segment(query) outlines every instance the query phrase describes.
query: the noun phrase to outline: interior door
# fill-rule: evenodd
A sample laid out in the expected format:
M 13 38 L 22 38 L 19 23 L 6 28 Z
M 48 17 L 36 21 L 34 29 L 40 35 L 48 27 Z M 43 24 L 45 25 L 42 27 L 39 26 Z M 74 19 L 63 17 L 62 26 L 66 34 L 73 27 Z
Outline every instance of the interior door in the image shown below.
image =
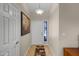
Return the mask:
M 18 9 L 15 4 L 9 4 L 5 3 L 7 4 L 1 3 L 0 4 L 0 55 L 3 56 L 14 56 L 19 55 L 19 49 L 20 45 L 19 47 L 20 35 L 20 13 Z

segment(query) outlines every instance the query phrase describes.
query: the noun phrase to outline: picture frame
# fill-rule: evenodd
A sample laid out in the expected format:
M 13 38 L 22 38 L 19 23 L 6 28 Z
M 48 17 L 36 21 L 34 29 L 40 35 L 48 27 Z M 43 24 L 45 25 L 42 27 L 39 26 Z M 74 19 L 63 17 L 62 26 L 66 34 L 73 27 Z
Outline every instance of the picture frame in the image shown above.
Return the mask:
M 25 13 L 21 11 L 21 36 L 25 35 L 29 33 L 30 33 L 30 18 L 26 15 L 25 14 Z

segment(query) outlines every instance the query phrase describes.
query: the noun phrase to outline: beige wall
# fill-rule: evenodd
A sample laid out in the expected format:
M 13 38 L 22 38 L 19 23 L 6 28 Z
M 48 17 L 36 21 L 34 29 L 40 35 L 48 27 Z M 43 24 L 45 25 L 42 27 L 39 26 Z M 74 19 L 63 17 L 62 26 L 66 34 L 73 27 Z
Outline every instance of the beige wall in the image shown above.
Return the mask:
M 51 8 L 52 8 L 50 11 L 50 15 L 48 21 L 48 41 L 49 39 L 48 44 L 50 49 L 54 56 L 59 55 L 59 5 L 57 4 L 53 4 Z
M 60 47 L 61 48 L 60 51 L 60 55 L 63 55 L 63 48 L 68 47 L 78 47 L 79 31 L 79 4 L 60 4 L 59 11 L 59 29 L 60 27 L 59 31 L 60 29 L 59 33 Z
M 21 56 L 25 55 L 28 49 L 31 45 L 31 33 L 29 33 L 23 36 L 21 36 L 20 45 L 20 54 Z M 20 7 L 21 11 L 22 11 L 29 17 L 30 17 L 29 14 L 30 14 L 28 9 L 26 5 L 24 4 L 18 4 Z

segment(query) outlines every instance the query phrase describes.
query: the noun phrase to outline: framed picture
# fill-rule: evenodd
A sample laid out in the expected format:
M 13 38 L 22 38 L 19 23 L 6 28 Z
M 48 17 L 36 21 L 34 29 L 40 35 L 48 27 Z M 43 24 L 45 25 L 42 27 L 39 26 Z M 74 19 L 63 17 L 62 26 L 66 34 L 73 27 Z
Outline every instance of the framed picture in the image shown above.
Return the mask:
M 21 34 L 22 36 L 26 34 L 30 33 L 30 21 L 29 17 L 22 12 L 21 13 Z

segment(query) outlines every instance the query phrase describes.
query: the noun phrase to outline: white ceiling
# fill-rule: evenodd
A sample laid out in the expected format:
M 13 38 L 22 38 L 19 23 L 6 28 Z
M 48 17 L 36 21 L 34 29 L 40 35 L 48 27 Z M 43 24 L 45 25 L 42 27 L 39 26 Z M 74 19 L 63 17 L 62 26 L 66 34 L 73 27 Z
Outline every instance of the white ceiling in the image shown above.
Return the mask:
M 29 9 L 29 10 L 31 14 L 31 16 L 39 18 L 42 18 L 40 17 L 44 18 L 48 16 L 49 11 L 51 7 L 51 3 L 28 3 L 26 4 Z M 44 11 L 43 15 L 40 16 L 35 13 L 35 10 L 38 9 L 39 9 L 39 8 L 43 10 L 44 10 Z M 40 8 L 39 6 L 40 4 Z
M 52 3 L 26 3 L 25 2 L 24 7 L 28 7 L 29 11 L 31 16 L 38 19 L 39 18 L 47 18 L 50 12 L 49 11 L 52 5 Z M 39 4 L 40 5 L 40 9 L 44 10 L 44 13 L 41 15 L 37 15 L 35 12 L 35 10 L 39 8 Z
M 43 11 L 48 12 L 49 8 L 50 10 L 51 3 L 29 3 L 25 4 L 27 5 L 30 11 L 31 12 L 35 12 L 35 10 L 39 8 L 39 4 L 40 5 L 40 9 L 45 10 Z

